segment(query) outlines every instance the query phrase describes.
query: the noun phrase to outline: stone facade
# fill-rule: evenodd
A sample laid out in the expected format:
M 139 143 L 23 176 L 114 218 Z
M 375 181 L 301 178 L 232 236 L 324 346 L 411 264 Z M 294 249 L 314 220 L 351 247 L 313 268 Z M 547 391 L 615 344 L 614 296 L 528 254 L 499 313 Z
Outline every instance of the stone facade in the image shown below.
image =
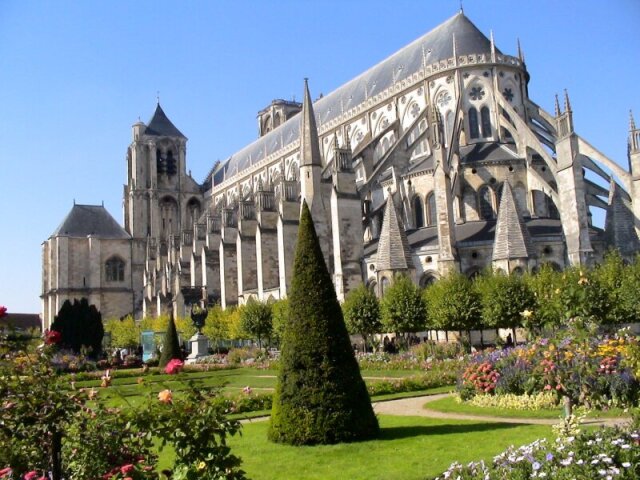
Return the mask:
M 128 152 L 128 182 L 124 190 L 125 228 L 130 246 L 130 302 L 123 310 L 154 315 L 171 308 L 181 316 L 190 302 L 220 302 L 225 307 L 256 298 L 264 300 L 286 297 L 290 280 L 301 201 L 309 205 L 339 299 L 362 281 L 379 294 L 397 273 L 407 273 L 424 286 L 453 269 L 472 276 L 488 266 L 510 273 L 534 270 L 547 263 L 555 268 L 597 262 L 610 246 L 630 257 L 637 251 L 640 209 L 640 132 L 631 119 L 628 172 L 574 132 L 572 107 L 566 92 L 562 109 L 557 98 L 553 115 L 528 98 L 529 73 L 519 47 L 516 55 L 505 54 L 461 12 L 361 75 L 313 103 L 306 80 L 302 104 L 277 100 L 258 113 L 259 139 L 213 167 L 200 185 L 186 173 L 186 139 L 158 106 L 149 124 L 136 123 Z M 79 279 L 55 273 L 55 269 L 88 270 L 99 267 L 84 239 L 64 247 L 44 246 L 45 309 L 53 312 L 58 304 L 49 301 L 53 277 L 59 288 L 74 288 Z M 591 224 L 590 206 L 604 208 L 608 212 L 604 231 Z M 54 235 L 47 243 L 71 241 Z M 67 258 L 74 255 L 79 259 L 72 267 Z

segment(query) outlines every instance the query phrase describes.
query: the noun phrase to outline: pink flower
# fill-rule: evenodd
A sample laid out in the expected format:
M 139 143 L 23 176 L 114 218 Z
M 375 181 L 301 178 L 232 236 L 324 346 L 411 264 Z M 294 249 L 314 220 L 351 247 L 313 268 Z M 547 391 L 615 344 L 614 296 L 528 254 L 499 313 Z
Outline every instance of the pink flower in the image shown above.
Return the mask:
M 184 366 L 184 362 L 178 359 L 173 359 L 168 362 L 168 363 L 165 368 L 165 373 L 172 375 L 172 374 L 176 374 L 180 372 Z
M 123 475 L 128 473 L 132 471 L 134 469 L 134 465 L 132 464 L 128 464 L 123 466 L 120 468 L 120 471 Z
M 11 475 L 12 471 L 13 470 L 9 467 L 0 470 L 0 478 L 3 478 L 7 476 L 7 475 Z
M 35 479 L 38 475 L 36 471 L 30 471 L 23 476 L 23 480 L 31 480 Z
M 7 308 L 5 306 L 1 306 L 0 304 L 0 318 L 2 318 L 6 316 L 7 314 Z M 1 472 L 5 470 L 0 471 Z

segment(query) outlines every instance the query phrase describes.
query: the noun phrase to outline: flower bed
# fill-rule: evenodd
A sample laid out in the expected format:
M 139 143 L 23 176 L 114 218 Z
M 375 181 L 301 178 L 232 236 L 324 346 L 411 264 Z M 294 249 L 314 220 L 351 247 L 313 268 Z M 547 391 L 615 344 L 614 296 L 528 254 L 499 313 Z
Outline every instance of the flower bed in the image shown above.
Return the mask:
M 574 405 L 583 405 L 590 408 L 627 407 L 637 403 L 640 390 L 640 383 L 632 367 L 634 359 L 631 353 L 639 341 L 624 331 L 612 337 L 599 337 L 569 329 L 554 339 L 542 338 L 529 345 L 503 350 L 486 351 L 470 357 L 458 382 L 458 390 L 462 400 L 469 400 L 478 395 L 534 395 L 543 392 L 553 392 L 558 403 L 562 397 L 569 398 Z

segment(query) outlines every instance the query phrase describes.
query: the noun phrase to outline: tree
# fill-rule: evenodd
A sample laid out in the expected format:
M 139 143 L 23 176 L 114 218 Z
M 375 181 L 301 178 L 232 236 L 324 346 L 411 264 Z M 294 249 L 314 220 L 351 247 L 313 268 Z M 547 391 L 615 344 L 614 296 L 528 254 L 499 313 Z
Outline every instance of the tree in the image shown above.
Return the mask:
M 285 299 L 280 299 L 272 303 L 271 307 L 272 313 L 273 335 L 275 340 L 279 343 L 281 342 L 284 332 L 284 328 L 286 324 L 286 320 L 288 317 L 289 305 L 288 298 L 283 298 Z
M 380 321 L 380 311 L 379 302 L 374 293 L 367 289 L 365 285 L 361 285 L 348 293 L 342 305 L 342 309 L 346 325 L 350 334 L 359 334 L 363 337 L 365 348 L 370 344 L 370 340 L 373 335 L 382 331 L 382 324 Z
M 609 325 L 616 325 L 635 322 L 636 316 L 633 308 L 629 308 L 628 303 L 624 301 L 625 293 L 623 290 L 623 285 L 625 281 L 625 276 L 629 273 L 630 269 L 625 266 L 622 258 L 618 250 L 610 250 L 605 256 L 603 262 L 599 263 L 589 275 L 600 293 L 604 294 L 600 301 L 606 302 L 603 314 L 602 323 Z
M 72 350 L 78 354 L 85 349 L 89 350 L 91 356 L 95 357 L 100 353 L 104 334 L 104 327 L 102 322 L 101 315 L 94 305 L 89 305 L 87 298 L 82 298 L 79 302 L 76 298 L 72 305 L 69 299 L 65 301 L 54 321 L 51 326 L 51 330 L 58 331 L 61 335 L 61 346 Z
M 470 279 L 458 272 L 451 272 L 450 274 L 429 286 L 424 293 L 424 299 L 427 306 L 427 323 L 430 328 L 446 330 L 465 330 L 470 337 L 470 330 L 481 326 L 482 320 L 480 298 Z
M 240 317 L 241 325 L 243 330 L 257 339 L 259 348 L 262 348 L 262 338 L 270 338 L 272 330 L 272 314 L 270 305 L 267 303 L 262 303 L 250 298 L 242 310 Z
M 339 303 L 324 259 L 307 205 L 303 202 L 298 234 L 289 302 L 289 318 L 285 327 L 277 386 L 273 401 L 269 438 L 273 441 L 295 445 L 312 444 L 327 444 L 373 438 L 379 434 L 379 426 L 371 405 L 368 393 L 353 352 Z
M 417 332 L 425 328 L 426 324 L 426 307 L 419 288 L 413 283 L 409 277 L 402 275 L 395 278 L 394 282 L 387 290 L 384 295 L 380 304 L 381 310 L 382 324 L 387 331 L 395 333 L 403 339 L 406 332 Z
M 140 343 L 140 329 L 131 315 L 121 319 L 115 318 L 105 321 L 105 331 L 111 334 L 111 346 L 119 348 L 136 348 Z
M 159 367 L 163 368 L 173 359 L 178 359 L 182 360 L 182 353 L 174 319 L 171 313 L 164 338 L 162 352 L 159 361 Z
M 562 273 L 555 271 L 549 264 L 544 264 L 536 274 L 527 274 L 524 279 L 535 298 L 535 305 L 530 316 L 523 318 L 523 325 L 534 333 L 538 333 L 545 328 L 556 328 L 561 325 L 563 317 L 563 310 L 561 297 L 561 293 L 563 288 Z
M 475 279 L 474 283 L 481 298 L 483 324 L 495 328 L 512 328 L 514 335 L 513 341 L 515 342 L 515 328 L 521 325 L 526 316 L 526 312 L 534 310 L 535 302 L 533 294 L 529 289 L 521 276 L 515 275 L 506 275 L 502 273 L 486 272 Z

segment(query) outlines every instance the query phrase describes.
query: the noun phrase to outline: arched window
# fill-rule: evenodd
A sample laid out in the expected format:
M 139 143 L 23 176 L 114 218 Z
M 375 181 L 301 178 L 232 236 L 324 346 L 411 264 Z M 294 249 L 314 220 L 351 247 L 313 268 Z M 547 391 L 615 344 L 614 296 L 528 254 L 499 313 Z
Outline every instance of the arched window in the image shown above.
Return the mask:
M 432 191 L 427 197 L 427 225 L 432 226 L 436 224 L 437 220 L 437 212 L 435 195 Z
M 177 233 L 179 229 L 178 220 L 178 206 L 176 200 L 171 197 L 164 197 L 160 204 L 161 226 L 161 230 L 164 235 L 171 235 Z
M 123 282 L 124 278 L 125 262 L 121 259 L 117 257 L 112 257 L 106 261 L 105 266 L 105 276 L 107 282 Z
M 426 273 L 424 274 L 423 274 L 420 280 L 419 284 L 421 288 L 425 288 L 436 282 L 437 278 L 431 273 Z
M 413 200 L 414 218 L 414 223 L 416 229 L 424 227 L 424 213 L 423 208 L 422 201 L 419 195 L 415 195 Z
M 477 110 L 473 107 L 471 107 L 468 112 L 468 118 L 470 134 L 470 139 L 475 139 L 479 138 L 479 128 Z
M 481 110 L 482 137 L 487 138 L 492 137 L 491 125 L 490 112 L 488 107 L 484 106 Z
M 492 193 L 490 187 L 485 186 L 480 189 L 479 194 L 480 216 L 483 219 L 492 219 L 494 216 Z

